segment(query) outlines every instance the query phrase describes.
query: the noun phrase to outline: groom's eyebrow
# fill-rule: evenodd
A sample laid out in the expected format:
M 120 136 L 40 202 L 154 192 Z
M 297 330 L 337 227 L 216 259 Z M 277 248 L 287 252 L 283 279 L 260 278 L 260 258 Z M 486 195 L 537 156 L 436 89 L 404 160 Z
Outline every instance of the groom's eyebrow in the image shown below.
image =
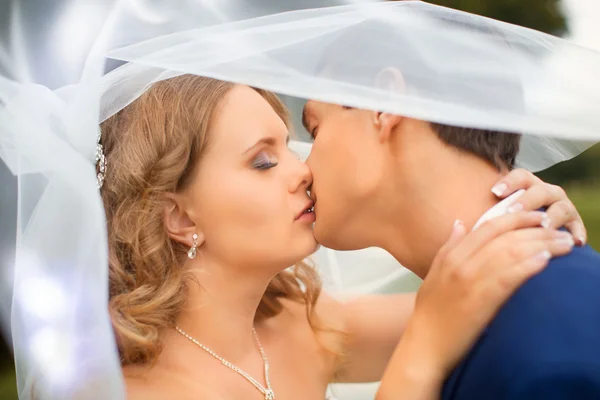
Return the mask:
M 304 105 L 302 116 L 302 124 L 307 131 L 309 131 L 309 125 L 308 121 L 309 115 L 309 110 L 306 105 L 305 107 Z

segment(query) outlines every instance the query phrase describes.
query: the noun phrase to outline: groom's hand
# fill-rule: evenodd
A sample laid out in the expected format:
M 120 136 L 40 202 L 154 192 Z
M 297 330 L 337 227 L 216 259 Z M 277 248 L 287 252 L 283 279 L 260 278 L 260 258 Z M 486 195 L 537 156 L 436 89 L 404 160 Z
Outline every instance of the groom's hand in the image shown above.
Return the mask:
M 505 176 L 493 187 L 492 192 L 498 197 L 502 199 L 521 189 L 525 189 L 525 193 L 517 200 L 519 201 L 511 206 L 510 211 L 533 211 L 545 207 L 547 208 L 546 212 L 551 222 L 550 227 L 557 229 L 563 227 L 567 229 L 573 236 L 576 245 L 581 246 L 585 245 L 587 238 L 587 232 L 582 219 L 575 206 L 570 200 L 564 190 L 559 186 L 546 183 L 532 173 L 524 169 L 515 169 Z

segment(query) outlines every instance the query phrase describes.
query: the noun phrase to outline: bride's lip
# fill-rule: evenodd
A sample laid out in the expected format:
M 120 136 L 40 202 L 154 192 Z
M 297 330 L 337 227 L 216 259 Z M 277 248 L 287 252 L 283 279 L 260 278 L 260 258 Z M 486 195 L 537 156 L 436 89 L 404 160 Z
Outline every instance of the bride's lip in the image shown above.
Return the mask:
M 312 209 L 314 205 L 314 203 L 311 199 L 296 216 L 295 219 L 296 221 L 304 215 L 308 214 L 308 211 Z M 309 212 L 312 213 L 312 212 L 313 211 Z

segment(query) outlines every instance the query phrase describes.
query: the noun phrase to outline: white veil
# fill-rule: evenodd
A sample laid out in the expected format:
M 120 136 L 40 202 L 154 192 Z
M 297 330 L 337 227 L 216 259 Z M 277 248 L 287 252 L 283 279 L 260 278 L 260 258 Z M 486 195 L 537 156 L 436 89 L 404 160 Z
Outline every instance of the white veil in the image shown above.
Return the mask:
M 1 175 L 3 191 L 2 216 L 8 215 L 15 224 L 2 224 L 2 247 L 16 246 L 16 253 L 2 262 L 0 280 L 2 305 L 11 304 L 11 327 L 21 399 L 124 399 L 123 383 L 108 311 L 107 244 L 104 214 L 96 184 L 95 151 L 99 123 L 132 102 L 154 82 L 183 73 L 196 73 L 264 88 L 295 98 L 310 98 L 397 113 L 444 123 L 525 133 L 521 164 L 536 170 L 575 156 L 600 137 L 599 82 L 592 73 L 600 69 L 600 54 L 538 32 L 418 2 L 387 4 L 354 1 L 350 6 L 269 14 L 325 3 L 317 0 L 276 2 L 244 0 L 178 0 L 177 4 L 152 0 L 105 1 L 99 9 L 84 0 L 59 0 L 50 5 L 44 0 L 13 1 L 0 6 L 1 15 L 9 20 L 10 33 L 0 43 L 0 158 L 10 174 Z M 323 249 L 315 256 L 330 290 L 356 293 L 386 290 L 388 283 L 406 279 L 407 285 L 414 285 L 411 276 L 379 248 L 344 254 Z M 94 26 L 95 34 L 83 39 L 75 37 L 79 31 L 59 31 L 59 37 L 84 40 L 80 58 L 69 59 L 73 54 L 47 53 L 47 47 L 66 46 L 50 34 L 46 46 L 39 45 L 41 36 L 78 19 Z M 125 46 L 109 53 L 112 58 L 130 62 L 103 76 L 106 49 Z M 381 70 L 398 67 L 404 82 L 382 80 Z M 300 140 L 291 145 L 305 157 L 311 145 Z M 36 19 L 29 11 L 36 7 L 47 7 Z M 68 12 L 85 9 L 89 20 Z M 43 25 L 44 17 L 56 23 Z M 248 17 L 261 17 L 230 23 Z
M 593 75 L 600 66 L 600 53 L 543 33 L 418 1 L 371 2 L 290 12 L 178 32 L 112 51 L 108 56 L 129 62 L 103 78 L 101 121 L 113 115 L 133 101 L 155 82 L 186 73 L 202 75 L 267 89 L 280 94 L 292 109 L 300 141 L 293 141 L 290 146 L 305 158 L 310 151 L 310 143 L 299 122 L 303 99 L 311 99 L 391 112 L 440 123 L 511 132 L 524 133 L 517 164 L 535 172 L 576 156 L 599 139 L 600 82 Z M 329 289 L 351 293 L 384 290 L 390 282 L 406 281 L 406 287 L 416 287 L 412 276 L 379 248 L 345 254 L 322 248 L 315 257 Z M 385 75 L 391 69 L 401 76 L 400 81 L 386 82 Z
M 132 63 L 121 70 L 113 71 L 115 80 L 119 75 L 134 76 L 148 68 L 203 75 L 250 85 L 291 96 L 389 112 L 445 124 L 525 134 L 518 164 L 537 171 L 577 155 L 598 140 L 600 84 L 594 73 L 600 69 L 600 53 L 540 32 L 418 1 L 401 1 L 350 5 L 291 12 L 168 35 L 112 51 L 108 56 Z M 123 105 L 108 100 L 110 107 L 102 111 L 103 116 L 109 116 Z M 147 86 L 126 88 L 132 98 L 136 98 Z M 123 96 L 123 87 L 117 92 Z
M 10 194 L 2 205 L 3 212 L 13 214 L 2 228 L 1 242 L 3 253 L 0 293 L 2 303 L 11 309 L 10 318 L 1 322 L 11 328 L 19 397 L 23 399 L 43 399 L 124 398 L 124 388 L 119 367 L 119 359 L 107 307 L 108 295 L 107 244 L 104 211 L 95 180 L 95 152 L 100 103 L 99 80 L 103 74 L 106 48 L 119 11 L 118 7 L 109 7 L 97 27 L 97 38 L 89 43 L 88 53 L 80 66 L 71 72 L 66 64 L 62 75 L 54 75 L 57 81 L 78 82 L 66 90 L 51 90 L 48 81 L 54 66 L 48 61 L 44 69 L 34 61 L 48 48 L 37 46 L 40 34 L 52 34 L 52 26 L 47 32 L 39 28 L 39 19 L 30 14 L 33 3 L 9 2 L 10 34 L 4 37 L 0 49 L 0 155 L 3 165 L 15 178 L 5 177 L 2 182 L 3 191 Z M 65 7 L 75 6 L 75 2 L 64 1 L 61 5 Z M 6 251 L 10 245 L 14 246 L 15 252 Z

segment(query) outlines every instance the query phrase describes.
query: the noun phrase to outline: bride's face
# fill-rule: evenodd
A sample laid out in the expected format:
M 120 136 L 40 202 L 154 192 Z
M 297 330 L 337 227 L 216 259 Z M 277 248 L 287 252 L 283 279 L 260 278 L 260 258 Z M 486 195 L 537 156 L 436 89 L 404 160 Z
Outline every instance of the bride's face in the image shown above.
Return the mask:
M 317 246 L 312 229 L 314 213 L 302 214 L 313 205 L 306 191 L 312 182 L 311 170 L 288 149 L 289 132 L 285 124 L 265 99 L 253 89 L 245 86 L 235 86 L 227 95 L 217 109 L 209 128 L 209 144 L 198 165 L 188 192 L 192 203 L 190 216 L 205 238 L 200 251 L 229 265 L 242 266 L 254 265 L 263 268 L 287 268 L 316 251 Z
M 381 179 L 383 169 L 377 132 L 373 125 L 374 113 L 366 110 L 353 109 L 337 105 L 308 101 L 304 109 L 303 122 L 306 128 L 314 139 L 312 150 L 306 162 L 313 174 L 313 183 L 310 196 L 315 200 L 315 212 L 316 220 L 314 231 L 316 239 L 326 247 L 341 250 L 354 250 L 371 245 L 365 235 L 367 230 L 365 226 L 368 219 L 365 214 L 369 201 Z

